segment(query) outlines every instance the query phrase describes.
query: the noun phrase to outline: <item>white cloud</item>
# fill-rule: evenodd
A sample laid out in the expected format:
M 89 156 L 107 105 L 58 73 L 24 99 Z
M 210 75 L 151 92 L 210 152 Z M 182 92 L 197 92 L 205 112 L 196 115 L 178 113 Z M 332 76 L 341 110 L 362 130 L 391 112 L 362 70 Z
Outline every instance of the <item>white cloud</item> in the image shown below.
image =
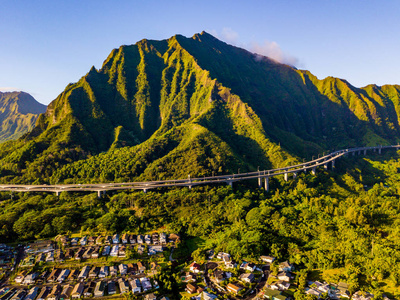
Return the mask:
M 221 34 L 221 38 L 230 43 L 237 44 L 239 38 L 239 34 L 230 28 L 229 27 L 225 27 L 224 29 L 223 27 Z
M 281 63 L 287 64 L 293 66 L 295 66 L 299 64 L 299 60 L 295 57 L 284 52 L 281 48 L 278 43 L 275 42 L 265 41 L 261 44 L 257 43 L 258 42 L 253 42 L 247 49 L 250 51 L 260 55 L 266 56 L 275 60 Z
M 0 91 L 4 92 L 17 91 L 22 91 L 21 89 L 14 87 L 0 87 Z
M 211 33 L 216 37 L 235 46 L 237 46 L 259 55 L 266 56 L 278 62 L 286 64 L 293 66 L 299 66 L 299 59 L 283 51 L 277 42 L 265 40 L 263 43 L 256 42 L 254 41 L 249 44 L 244 44 L 239 42 L 240 38 L 238 33 L 231 28 L 225 26 L 220 33 L 216 30 L 212 30 Z M 256 60 L 261 57 L 256 56 Z

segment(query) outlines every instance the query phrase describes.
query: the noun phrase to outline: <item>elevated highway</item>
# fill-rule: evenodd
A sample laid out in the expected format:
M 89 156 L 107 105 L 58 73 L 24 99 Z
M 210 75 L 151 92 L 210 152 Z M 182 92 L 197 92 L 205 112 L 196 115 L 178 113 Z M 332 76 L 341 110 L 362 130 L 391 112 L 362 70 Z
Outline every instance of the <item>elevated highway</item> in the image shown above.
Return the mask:
M 295 178 L 299 172 L 311 171 L 315 175 L 318 167 L 323 167 L 327 170 L 329 165 L 334 169 L 336 159 L 346 155 L 366 155 L 369 150 L 380 154 L 384 149 L 400 149 L 400 145 L 391 145 L 389 146 L 363 147 L 338 150 L 313 160 L 299 164 L 275 169 L 265 170 L 261 170 L 253 172 L 213 176 L 209 177 L 189 178 L 172 180 L 152 181 L 138 182 L 116 183 L 80 184 L 35 185 L 0 184 L 0 191 L 23 192 L 53 192 L 58 195 L 62 192 L 97 192 L 99 198 L 108 191 L 131 190 L 141 190 L 145 192 L 149 190 L 164 187 L 187 187 L 191 188 L 198 185 L 205 185 L 219 183 L 225 183 L 231 186 L 234 182 L 254 179 L 258 180 L 259 188 L 264 187 L 265 190 L 269 191 L 269 179 L 276 176 L 283 175 L 286 181 L 291 177 Z

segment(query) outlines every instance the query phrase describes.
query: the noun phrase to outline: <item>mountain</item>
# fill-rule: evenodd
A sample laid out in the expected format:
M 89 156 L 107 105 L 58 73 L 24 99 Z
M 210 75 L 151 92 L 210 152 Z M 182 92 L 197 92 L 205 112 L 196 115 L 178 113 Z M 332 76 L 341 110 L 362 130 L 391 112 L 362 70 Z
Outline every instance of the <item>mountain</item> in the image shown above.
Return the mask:
M 112 51 L 99 70 L 94 67 L 76 83 L 70 85 L 49 105 L 45 114 L 40 115 L 33 130 L 16 142 L 9 143 L 0 150 L 2 180 L 24 182 L 119 181 L 138 179 L 144 180 L 207 175 L 284 166 L 324 151 L 346 147 L 394 143 L 400 138 L 399 105 L 400 86 L 387 85 L 381 87 L 373 85 L 357 89 L 345 80 L 330 77 L 320 80 L 310 73 L 227 44 L 204 32 L 190 38 L 177 35 L 163 41 L 143 40 L 133 45 L 121 47 Z
M 9 140 L 15 140 L 33 128 L 37 118 L 40 113 L 44 113 L 46 109 L 46 106 L 39 103 L 30 95 L 24 92 L 0 92 L 0 143 Z

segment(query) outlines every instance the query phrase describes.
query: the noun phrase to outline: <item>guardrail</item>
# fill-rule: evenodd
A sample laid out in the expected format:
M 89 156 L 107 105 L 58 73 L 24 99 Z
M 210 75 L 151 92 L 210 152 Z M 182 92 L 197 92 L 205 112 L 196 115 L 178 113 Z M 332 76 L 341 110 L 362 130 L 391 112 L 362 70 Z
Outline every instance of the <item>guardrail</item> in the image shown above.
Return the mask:
M 363 147 L 344 149 L 335 151 L 316 159 L 302 163 L 290 166 L 267 170 L 260 170 L 253 172 L 221 175 L 206 177 L 191 178 L 190 175 L 185 179 L 176 179 L 156 181 L 116 183 L 80 184 L 35 185 L 0 184 L 0 191 L 25 192 L 53 192 L 59 195 L 62 191 L 71 192 L 80 192 L 84 191 L 91 192 L 97 192 L 99 197 L 107 191 L 113 191 L 133 189 L 146 191 L 150 189 L 165 187 L 190 187 L 200 185 L 204 185 L 216 183 L 226 183 L 232 186 L 232 182 L 254 179 L 258 179 L 259 186 L 262 187 L 262 180 L 264 180 L 264 189 L 269 190 L 269 178 L 280 175 L 284 175 L 286 181 L 288 178 L 288 174 L 293 174 L 294 178 L 298 172 L 310 170 L 315 174 L 317 167 L 322 166 L 328 168 L 329 162 L 334 168 L 335 160 L 344 155 L 359 153 L 365 154 L 371 150 L 380 153 L 384 149 L 392 148 L 399 149 L 400 145 L 391 145 L 389 146 Z

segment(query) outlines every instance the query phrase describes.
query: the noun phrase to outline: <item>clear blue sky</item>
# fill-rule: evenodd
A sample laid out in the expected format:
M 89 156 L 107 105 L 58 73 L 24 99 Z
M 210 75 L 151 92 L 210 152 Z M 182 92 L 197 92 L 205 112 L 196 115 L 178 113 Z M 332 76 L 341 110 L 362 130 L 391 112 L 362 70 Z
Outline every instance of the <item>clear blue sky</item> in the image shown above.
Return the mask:
M 68 1 L 40 0 L 0 0 L 0 90 L 23 90 L 31 94 L 40 102 L 48 104 L 71 82 L 75 82 L 89 71 L 92 65 L 99 68 L 112 49 L 124 44 L 133 44 L 142 39 L 165 39 L 179 33 L 189 37 L 204 30 L 229 43 L 272 56 L 302 69 L 307 69 L 320 78 L 331 76 L 343 78 L 359 88 L 371 83 L 382 84 L 400 84 L 400 1 L 337 0 L 289 1 L 250 0 L 242 1 L 195 0 L 177 1 L 173 0 L 113 1 L 91 0 Z

